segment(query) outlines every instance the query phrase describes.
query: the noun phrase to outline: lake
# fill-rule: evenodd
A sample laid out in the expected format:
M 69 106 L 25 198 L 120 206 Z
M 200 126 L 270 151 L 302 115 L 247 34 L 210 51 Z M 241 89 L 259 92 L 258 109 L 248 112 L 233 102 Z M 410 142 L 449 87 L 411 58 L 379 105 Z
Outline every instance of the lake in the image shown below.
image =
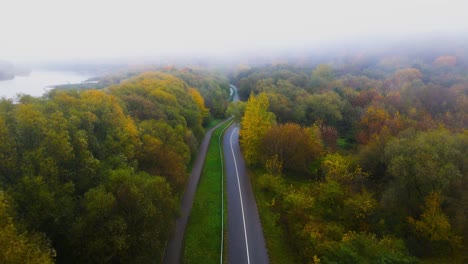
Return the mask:
M 80 73 L 68 71 L 60 71 L 38 70 L 33 70 L 29 76 L 17 76 L 12 80 L 0 81 L 0 97 L 13 98 L 19 93 L 32 95 L 33 96 L 41 96 L 50 89 L 49 87 L 54 85 L 74 83 L 80 83 L 92 77 L 92 76 Z

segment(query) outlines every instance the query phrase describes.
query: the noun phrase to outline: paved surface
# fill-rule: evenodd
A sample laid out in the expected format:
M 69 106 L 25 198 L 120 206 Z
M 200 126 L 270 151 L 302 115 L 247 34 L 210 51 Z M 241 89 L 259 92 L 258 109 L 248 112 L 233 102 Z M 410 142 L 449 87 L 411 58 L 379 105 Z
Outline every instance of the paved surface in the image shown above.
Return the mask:
M 195 161 L 184 193 L 181 200 L 180 211 L 180 216 L 176 221 L 174 233 L 168 242 L 163 259 L 163 263 L 168 264 L 174 264 L 181 263 L 184 236 L 187 224 L 194 198 L 204 163 L 207 151 L 213 130 L 214 130 L 226 122 L 226 120 L 207 131 L 199 148 L 199 152 Z
M 228 211 L 228 260 L 230 264 L 245 263 L 260 264 L 269 262 L 261 224 L 258 213 L 256 202 L 247 172 L 245 162 L 240 151 L 238 134 L 239 129 L 237 124 L 233 124 L 226 130 L 223 140 L 223 146 L 225 166 L 226 187 Z
M 259 217 L 255 199 L 246 171 L 246 166 L 240 150 L 238 138 L 238 125 L 233 124 L 226 131 L 223 140 L 224 159 L 225 165 L 226 188 L 228 208 L 228 261 L 232 264 L 244 263 L 251 264 L 256 264 L 269 263 L 263 233 Z M 194 197 L 204 163 L 208 146 L 210 141 L 213 130 L 225 123 L 227 120 L 208 130 L 201 144 L 187 185 L 181 201 L 180 217 L 176 220 L 176 224 L 174 232 L 171 238 L 168 242 L 163 260 L 163 264 L 174 264 L 181 263 L 184 236 Z M 231 85 L 231 87 L 236 93 L 232 101 L 239 101 L 236 88 Z

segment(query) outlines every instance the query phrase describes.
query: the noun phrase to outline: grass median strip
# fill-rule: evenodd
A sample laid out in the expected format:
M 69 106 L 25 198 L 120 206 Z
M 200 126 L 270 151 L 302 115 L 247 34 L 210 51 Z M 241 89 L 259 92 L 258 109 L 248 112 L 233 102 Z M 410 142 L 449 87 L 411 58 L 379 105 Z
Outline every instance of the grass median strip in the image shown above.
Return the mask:
M 215 130 L 212 135 L 206 157 L 204 166 L 193 204 L 185 236 L 185 242 L 183 256 L 183 263 L 219 263 L 220 257 L 220 245 L 222 234 L 222 227 L 221 223 L 222 219 L 221 196 L 222 191 L 221 187 L 222 179 L 222 161 L 219 150 L 220 139 L 222 141 L 221 133 L 223 133 L 225 128 L 231 124 L 230 120 Z M 224 208 L 226 208 L 226 202 L 224 198 Z

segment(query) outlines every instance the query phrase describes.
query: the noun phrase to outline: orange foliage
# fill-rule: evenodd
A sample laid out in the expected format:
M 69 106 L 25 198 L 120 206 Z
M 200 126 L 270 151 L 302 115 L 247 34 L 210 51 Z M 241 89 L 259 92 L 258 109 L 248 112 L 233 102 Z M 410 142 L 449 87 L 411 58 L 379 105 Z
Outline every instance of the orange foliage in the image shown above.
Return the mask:
M 441 56 L 434 60 L 434 65 L 441 66 L 455 66 L 457 62 L 457 58 L 454 56 Z
M 362 131 L 358 134 L 356 139 L 362 144 L 366 144 L 371 136 L 372 135 L 380 132 L 383 127 L 385 123 L 390 117 L 386 110 L 377 106 L 373 106 L 368 107 L 366 111 L 360 121 L 359 124 L 362 129 Z
M 400 86 L 407 82 L 410 82 L 417 79 L 421 79 L 423 76 L 423 75 L 418 69 L 412 68 L 408 68 L 404 69 L 396 71 L 395 76 L 396 83 Z

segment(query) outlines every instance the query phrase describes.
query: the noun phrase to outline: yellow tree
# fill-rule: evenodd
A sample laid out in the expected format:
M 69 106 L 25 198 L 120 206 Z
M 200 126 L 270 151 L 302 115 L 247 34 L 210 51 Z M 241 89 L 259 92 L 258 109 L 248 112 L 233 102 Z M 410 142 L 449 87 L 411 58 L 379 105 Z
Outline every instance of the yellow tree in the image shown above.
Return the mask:
M 260 93 L 257 97 L 251 95 L 246 105 L 245 112 L 241 122 L 240 137 L 240 143 L 243 150 L 246 161 L 249 165 L 252 165 L 258 163 L 260 159 L 261 149 L 261 143 L 267 131 L 272 127 L 275 122 L 275 118 L 274 114 L 268 111 L 269 103 L 267 95 L 264 93 Z
M 433 191 L 426 198 L 422 208 L 423 210 L 419 220 L 409 217 L 408 221 L 413 227 L 416 234 L 421 237 L 433 243 L 433 247 L 437 247 L 442 242 L 446 242 L 454 248 L 459 248 L 461 245 L 461 238 L 455 235 L 452 229 L 448 216 L 443 211 L 441 206 L 442 202 L 441 192 Z
M 199 92 L 199 91 L 194 88 L 189 88 L 188 91 L 191 96 L 195 102 L 201 113 L 199 122 L 200 122 L 201 125 L 202 123 L 203 118 L 207 117 L 209 113 L 209 109 L 206 108 L 205 105 L 204 99 Z

